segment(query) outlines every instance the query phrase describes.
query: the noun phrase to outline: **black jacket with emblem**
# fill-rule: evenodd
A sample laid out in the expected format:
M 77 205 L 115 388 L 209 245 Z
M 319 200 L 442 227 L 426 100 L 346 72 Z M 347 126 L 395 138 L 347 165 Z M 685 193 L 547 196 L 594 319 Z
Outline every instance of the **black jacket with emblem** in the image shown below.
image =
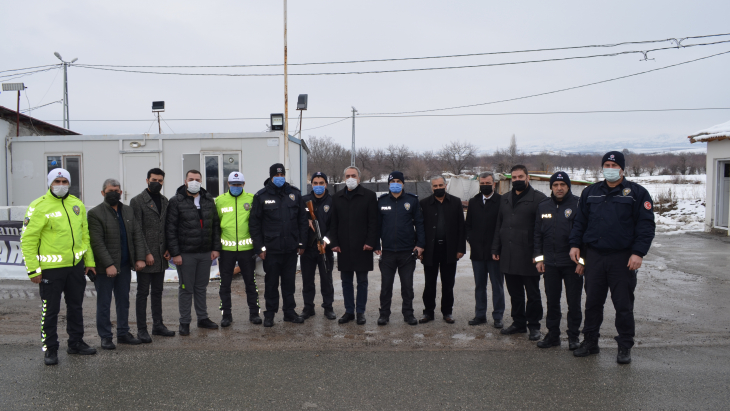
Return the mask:
M 177 189 L 175 196 L 171 197 L 168 204 L 166 220 L 166 234 L 168 249 L 172 258 L 184 253 L 202 253 L 214 251 L 221 251 L 221 233 L 220 222 L 215 203 L 213 198 L 206 190 L 201 187 L 200 192 L 200 215 L 194 201 L 194 197 L 188 195 L 184 184 Z
M 168 200 L 164 195 L 160 194 L 160 198 L 161 210 L 158 210 L 147 189 L 144 189 L 143 192 L 131 199 L 130 206 L 134 212 L 135 218 L 141 227 L 144 236 L 147 254 L 152 254 L 154 261 L 154 265 L 148 266 L 138 272 L 145 273 L 159 273 L 165 271 L 168 266 L 167 260 L 165 260 L 164 255 L 167 248 L 167 240 L 165 234 L 165 226 L 168 204 Z
M 642 257 L 647 254 L 655 235 L 655 223 L 653 209 L 653 202 L 647 190 L 638 184 L 625 179 L 614 188 L 610 188 L 605 181 L 588 186 L 581 194 L 576 216 L 570 238 L 570 247 L 579 247 L 583 245 L 597 249 L 601 252 L 611 252 L 629 250 L 634 254 Z
M 558 201 L 552 196 L 542 201 L 538 206 L 535 222 L 534 243 L 534 257 L 546 265 L 557 266 L 576 266 L 569 257 L 570 249 L 569 239 L 578 206 L 579 198 L 569 191 L 562 201 Z
M 533 261 L 535 218 L 539 203 L 546 198 L 544 194 L 529 186 L 523 196 L 518 199 L 517 204 L 513 206 L 513 193 L 509 192 L 502 196 L 492 247 L 492 253 L 499 256 L 500 270 L 505 274 L 529 276 L 538 276 L 539 274 Z
M 457 260 L 457 253 L 466 254 L 466 237 L 463 206 L 460 199 L 450 194 L 446 194 L 442 206 L 445 214 L 446 230 L 446 243 L 447 263 L 455 263 Z M 420 201 L 420 206 L 424 221 L 425 243 L 422 263 L 425 265 L 433 265 L 433 257 L 436 244 L 436 231 L 438 220 L 438 201 L 434 195 L 432 195 Z
M 397 199 L 390 193 L 383 194 L 378 198 L 380 236 L 382 243 L 382 249 L 386 251 L 411 251 L 417 246 L 425 249 L 426 245 L 423 219 L 418 198 L 415 194 L 403 192 Z
M 88 221 L 90 242 L 99 274 L 105 273 L 103 270 L 113 265 L 121 271 L 121 259 L 122 255 L 120 226 L 117 212 L 105 201 L 88 211 Z M 136 261 L 145 261 L 146 249 L 144 238 L 140 227 L 135 218 L 134 212 L 130 206 L 124 205 L 120 202 L 118 206 L 121 210 L 122 217 L 126 234 L 129 257 L 129 264 L 134 271 Z
M 331 241 L 330 247 L 339 247 L 342 251 L 338 253 L 337 264 L 339 271 L 373 271 L 373 250 L 364 250 L 364 245 L 368 245 L 375 249 L 379 248 L 379 228 L 378 205 L 376 193 L 359 185 L 348 195 L 346 188 L 335 193 L 332 197 L 332 215 L 329 230 L 329 237 Z
M 307 214 L 302 198 L 300 190 L 287 183 L 280 188 L 269 181 L 266 186 L 255 194 L 249 219 L 249 228 L 254 248 L 256 254 L 261 254 L 263 246 L 268 254 L 296 252 L 298 248 L 305 248 L 309 230 Z
M 479 193 L 469 200 L 465 224 L 467 240 L 470 245 L 470 259 L 478 261 L 492 261 L 492 244 L 493 240 L 502 197 L 500 194 L 494 193 L 485 203 L 483 194 Z
M 332 197 L 326 189 L 322 198 L 317 198 L 313 192 L 307 195 L 303 196 L 303 201 L 306 207 L 307 201 L 312 201 L 314 208 L 314 212 L 320 228 L 323 237 L 327 237 L 329 240 L 329 230 L 332 213 Z M 312 230 L 308 228 L 308 236 L 306 246 L 308 248 L 312 247 L 316 248 L 316 233 Z M 311 218 L 307 210 L 307 219 Z M 331 247 L 327 244 L 328 251 Z

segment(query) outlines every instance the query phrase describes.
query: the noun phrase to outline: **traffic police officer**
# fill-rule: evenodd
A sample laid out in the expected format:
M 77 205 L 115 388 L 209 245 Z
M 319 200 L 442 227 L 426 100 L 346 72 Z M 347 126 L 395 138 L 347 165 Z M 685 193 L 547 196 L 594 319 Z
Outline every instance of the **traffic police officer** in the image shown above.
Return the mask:
M 535 223 L 534 254 L 538 272 L 543 273 L 547 305 L 546 325 L 549 333 L 536 345 L 540 348 L 548 348 L 560 345 L 561 298 L 564 281 L 568 308 L 567 316 L 569 349 L 574 350 L 579 347 L 580 324 L 582 320 L 581 303 L 584 265 L 572 262 L 570 258 L 569 237 L 578 206 L 579 198 L 571 193 L 571 182 L 567 173 L 560 171 L 550 177 L 551 197 L 544 199 L 538 206 Z
M 295 312 L 296 303 L 294 299 L 297 256 L 303 254 L 309 228 L 304 204 L 303 204 L 300 190 L 286 182 L 284 165 L 277 163 L 270 167 L 270 179 L 263 190 L 258 191 L 254 197 L 249 225 L 254 249 L 262 260 L 265 273 L 265 293 L 266 309 L 264 313 L 264 327 L 274 326 L 274 317 L 279 307 L 279 281 L 281 278 L 281 292 L 283 300 L 284 322 L 303 323 L 304 319 Z
M 611 151 L 603 156 L 602 163 L 605 180 L 588 187 L 583 191 L 570 237 L 570 257 L 577 264 L 580 258 L 580 246 L 587 246 L 585 276 L 586 302 L 585 307 L 584 340 L 574 354 L 577 358 L 599 353 L 598 338 L 603 316 L 603 309 L 609 289 L 616 313 L 615 323 L 618 334 L 615 338 L 618 344 L 617 363 L 626 364 L 631 362 L 630 350 L 634 343 L 635 325 L 633 312 L 634 304 L 634 292 L 637 282 L 637 270 L 641 267 L 643 258 L 648 252 L 655 234 L 655 224 L 652 199 L 646 189 L 635 183 L 626 180 L 624 176 L 625 159 L 621 152 Z
M 254 196 L 244 191 L 245 180 L 243 174 L 237 170 L 229 174 L 228 179 L 229 191 L 217 197 L 215 201 L 221 227 L 221 240 L 222 250 L 219 258 L 220 282 L 219 296 L 221 300 L 220 307 L 222 314 L 221 327 L 229 327 L 232 321 L 231 302 L 231 284 L 237 262 L 245 285 L 249 314 L 249 321 L 255 324 L 262 324 L 259 312 L 258 292 L 254 273 L 255 265 L 253 243 L 249 231 L 249 217 Z
M 418 257 L 423 253 L 425 245 L 425 236 L 423 219 L 417 195 L 403 192 L 404 180 L 403 172 L 394 171 L 388 176 L 389 192 L 379 197 L 378 202 L 380 221 L 380 236 L 382 243 L 382 250 L 376 250 L 376 254 L 380 255 L 379 267 L 381 272 L 380 316 L 378 320 L 378 325 L 386 325 L 389 321 L 391 310 L 392 291 L 396 270 L 401 282 L 402 310 L 404 321 L 410 325 L 417 325 L 418 321 L 413 314 L 413 307 L 412 303 L 414 298 L 413 281 L 413 275 Z
M 300 257 L 303 286 L 302 290 L 304 306 L 301 316 L 306 319 L 314 315 L 314 298 L 316 293 L 315 284 L 315 271 L 321 258 L 316 239 L 315 228 L 310 220 L 310 228 L 305 251 Z M 314 212 L 318 222 L 322 236 L 327 239 L 331 216 L 332 199 L 327 190 L 328 179 L 326 173 L 316 172 L 311 177 L 312 192 L 303 197 L 304 204 L 311 200 L 314 207 Z M 323 300 L 324 315 L 331 320 L 337 319 L 333 310 L 334 292 L 332 274 L 334 263 L 334 255 L 330 246 L 326 244 L 325 253 L 326 262 L 325 273 L 320 269 L 320 288 Z
M 56 168 L 49 173 L 47 179 L 50 188 L 46 194 L 31 203 L 25 215 L 21 240 L 22 251 L 29 277 L 33 283 L 39 284 L 39 293 L 42 300 L 41 333 L 42 348 L 45 353 L 44 361 L 46 365 L 54 365 L 58 363 L 57 352 L 58 348 L 57 321 L 63 293 L 67 305 L 66 322 L 69 336 L 67 354 L 91 355 L 96 353 L 96 349 L 90 347 L 82 339 L 84 334 L 82 306 L 86 284 L 85 276 L 90 271 L 95 274 L 95 264 L 90 245 L 85 206 L 79 199 L 69 193 L 71 178 L 68 170 Z

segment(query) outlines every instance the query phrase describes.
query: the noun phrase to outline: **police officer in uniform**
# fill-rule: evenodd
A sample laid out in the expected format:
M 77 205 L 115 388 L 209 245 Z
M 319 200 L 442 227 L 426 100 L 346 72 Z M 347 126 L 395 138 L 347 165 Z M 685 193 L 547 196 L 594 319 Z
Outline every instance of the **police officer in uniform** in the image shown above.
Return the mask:
M 381 273 L 380 316 L 378 320 L 378 325 L 386 325 L 389 321 L 391 310 L 392 291 L 396 270 L 401 282 L 402 310 L 404 321 L 410 325 L 417 325 L 418 321 L 413 314 L 413 307 L 412 303 L 414 298 L 413 281 L 413 275 L 416 265 L 416 261 L 424 251 L 425 245 L 425 235 L 423 218 L 417 195 L 403 192 L 404 180 L 403 172 L 394 171 L 388 176 L 389 192 L 379 197 L 378 202 L 382 248 L 375 251 L 380 257 L 379 266 Z
M 304 303 L 304 307 L 301 316 L 305 319 L 315 315 L 314 304 L 314 298 L 316 293 L 315 282 L 315 269 L 319 266 L 318 261 L 322 258 L 317 245 L 315 229 L 310 220 L 310 228 L 305 251 L 300 257 L 303 287 L 302 291 Z M 323 237 L 327 239 L 332 212 L 330 212 L 333 200 L 327 190 L 328 179 L 326 173 L 316 172 L 311 177 L 312 192 L 303 197 L 304 204 L 311 200 L 314 207 L 314 211 Z M 320 272 L 320 288 L 323 300 L 322 306 L 325 317 L 332 321 L 337 318 L 333 310 L 334 292 L 332 274 L 334 263 L 334 255 L 330 246 L 326 245 L 325 251 L 326 263 L 326 272 Z
M 538 206 L 535 223 L 534 252 L 537 270 L 544 275 L 545 292 L 547 299 L 547 309 L 546 324 L 548 332 L 544 338 L 536 344 L 540 348 L 548 348 L 560 345 L 561 295 L 564 282 L 568 309 L 567 315 L 569 350 L 576 350 L 579 346 L 579 337 L 582 318 L 581 303 L 584 265 L 571 262 L 570 253 L 569 238 L 578 205 L 578 197 L 572 194 L 570 178 L 566 172 L 558 171 L 550 177 L 551 196 L 541 202 Z
M 619 336 L 615 337 L 618 344 L 617 363 L 626 364 L 631 362 L 630 351 L 634 343 L 635 325 L 633 312 L 634 304 L 634 291 L 637 284 L 637 270 L 641 267 L 643 258 L 648 252 L 655 234 L 655 224 L 652 200 L 647 190 L 638 184 L 626 180 L 624 176 L 625 158 L 621 152 L 611 151 L 603 156 L 602 163 L 605 180 L 588 187 L 582 192 L 579 205 L 570 238 L 570 257 L 577 264 L 581 256 L 580 246 L 587 247 L 585 275 L 586 302 L 585 306 L 584 339 L 578 349 L 573 352 L 576 357 L 583 357 L 601 352 L 598 343 L 600 327 L 603 320 L 603 309 L 609 289 L 616 314 L 615 325 Z
M 281 292 L 283 300 L 284 322 L 303 323 L 304 319 L 295 312 L 296 304 L 294 298 L 297 255 L 303 255 L 309 228 L 305 207 L 303 203 L 300 190 L 286 182 L 285 167 L 277 162 L 270 167 L 270 179 L 265 188 L 257 192 L 253 201 L 249 225 L 255 251 L 263 261 L 265 273 L 265 293 L 266 309 L 264 313 L 264 327 L 274 326 L 274 317 L 279 308 L 279 282 L 281 278 Z
M 220 307 L 222 314 L 221 327 L 228 327 L 232 324 L 231 299 L 231 284 L 237 262 L 245 285 L 249 315 L 249 320 L 254 324 L 261 324 L 262 322 L 259 312 L 258 291 L 254 273 L 255 265 L 253 243 L 249 231 L 249 218 L 254 195 L 244 191 L 245 181 L 244 175 L 238 171 L 229 173 L 228 180 L 229 191 L 215 199 L 216 206 L 221 226 L 221 242 L 222 250 L 219 258 L 220 282 L 219 296 L 221 300 Z
M 56 168 L 49 173 L 47 178 L 49 189 L 47 193 L 30 204 L 25 215 L 21 243 L 22 251 L 29 277 L 33 283 L 39 284 L 39 293 L 42 301 L 41 334 L 42 349 L 45 353 L 44 361 L 46 365 L 54 365 L 58 363 L 57 353 L 58 347 L 57 323 L 62 293 L 65 298 L 67 309 L 66 315 L 67 331 L 69 335 L 67 354 L 89 355 L 96 354 L 96 349 L 89 346 L 82 340 L 84 332 L 82 305 L 86 286 L 85 273 L 95 272 L 95 264 L 90 245 L 85 206 L 79 199 L 69 193 L 71 178 L 68 170 Z

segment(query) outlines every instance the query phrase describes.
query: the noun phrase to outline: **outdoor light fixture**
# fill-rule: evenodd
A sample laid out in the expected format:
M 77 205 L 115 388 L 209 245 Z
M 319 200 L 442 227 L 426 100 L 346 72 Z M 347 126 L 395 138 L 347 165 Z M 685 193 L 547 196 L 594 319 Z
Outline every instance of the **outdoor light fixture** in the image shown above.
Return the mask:
M 298 110 L 307 110 L 307 106 L 308 96 L 307 94 L 301 94 L 298 96 L 297 109 Z
M 152 112 L 164 112 L 165 110 L 165 102 L 163 101 L 153 101 L 152 104 Z
M 24 83 L 3 83 L 2 86 L 2 90 L 5 91 L 20 91 L 25 90 L 25 88 Z
M 270 115 L 271 129 L 272 131 L 279 130 L 283 130 L 284 128 L 284 115 L 281 113 L 275 113 Z

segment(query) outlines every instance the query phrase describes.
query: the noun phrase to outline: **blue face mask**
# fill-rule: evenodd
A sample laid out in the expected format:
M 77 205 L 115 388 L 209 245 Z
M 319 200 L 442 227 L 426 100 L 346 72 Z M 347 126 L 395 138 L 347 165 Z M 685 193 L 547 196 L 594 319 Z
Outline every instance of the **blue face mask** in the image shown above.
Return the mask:
M 274 177 L 272 178 L 272 182 L 278 187 L 282 187 L 285 183 L 286 182 L 285 177 L 281 176 L 277 176 L 279 177 Z
M 317 195 L 322 195 L 325 191 L 325 186 L 313 186 L 313 192 Z
M 235 197 L 236 197 L 242 194 L 243 190 L 243 187 L 234 186 L 230 186 L 229 189 L 230 194 Z
M 402 184 L 398 183 L 390 183 L 389 186 L 390 191 L 393 193 L 400 193 L 402 190 Z
M 603 172 L 605 179 L 609 182 L 615 182 L 619 180 L 621 178 L 620 173 L 620 169 L 610 168 L 603 168 Z

